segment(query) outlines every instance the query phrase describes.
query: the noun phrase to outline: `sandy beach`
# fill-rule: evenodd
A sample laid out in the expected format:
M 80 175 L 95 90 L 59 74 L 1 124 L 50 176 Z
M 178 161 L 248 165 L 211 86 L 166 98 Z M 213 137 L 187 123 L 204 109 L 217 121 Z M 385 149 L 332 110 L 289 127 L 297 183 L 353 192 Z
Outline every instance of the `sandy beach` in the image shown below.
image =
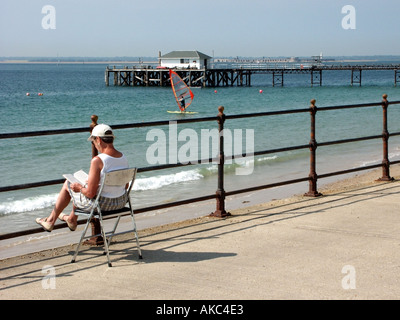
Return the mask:
M 75 245 L 62 246 L 34 253 L 18 256 L 0 261 L 1 274 L 0 299 L 122 299 L 325 299 L 398 299 L 400 292 L 397 270 L 400 262 L 397 248 L 399 244 L 398 226 L 400 221 L 398 195 L 400 191 L 400 166 L 391 166 L 391 176 L 396 179 L 391 182 L 378 182 L 382 171 L 376 170 L 332 183 L 321 188 L 322 197 L 310 198 L 300 195 L 230 211 L 232 216 L 224 219 L 212 218 L 207 216 L 139 230 L 143 259 L 139 261 L 135 243 L 129 240 L 130 234 L 121 236 L 111 246 L 112 268 L 107 267 L 106 257 L 101 254 L 101 248 L 85 248 L 78 256 L 77 263 L 71 264 L 70 260 Z M 47 288 L 45 265 L 54 269 L 54 288 Z

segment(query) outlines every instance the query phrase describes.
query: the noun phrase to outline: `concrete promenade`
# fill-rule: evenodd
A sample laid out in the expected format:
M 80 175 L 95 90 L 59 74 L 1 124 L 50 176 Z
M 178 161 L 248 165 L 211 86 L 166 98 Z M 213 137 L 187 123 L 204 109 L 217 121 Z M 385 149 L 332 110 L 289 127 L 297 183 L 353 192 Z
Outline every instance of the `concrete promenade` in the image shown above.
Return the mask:
M 139 231 L 144 260 L 138 260 L 135 242 L 127 240 L 127 235 L 119 238 L 111 246 L 112 269 L 108 267 L 101 248 L 85 247 L 74 264 L 70 263 L 74 245 L 67 246 L 7 259 L 0 261 L 0 299 L 156 299 L 256 299 L 400 299 L 400 181 L 393 182 L 341 185 L 339 189 L 321 190 L 325 196 L 316 198 L 298 196 L 232 211 L 232 216 L 226 219 L 203 217 L 170 225 Z M 51 272 L 44 271 L 49 265 Z

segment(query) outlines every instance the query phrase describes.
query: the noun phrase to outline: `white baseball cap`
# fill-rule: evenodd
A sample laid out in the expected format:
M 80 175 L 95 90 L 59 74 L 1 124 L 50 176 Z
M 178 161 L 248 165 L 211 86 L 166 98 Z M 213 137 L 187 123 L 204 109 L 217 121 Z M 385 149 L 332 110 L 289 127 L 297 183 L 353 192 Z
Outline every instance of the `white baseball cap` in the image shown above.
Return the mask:
M 113 134 L 112 129 L 111 127 L 105 124 L 99 124 L 94 127 L 91 133 L 91 135 L 88 139 L 88 141 L 91 141 L 93 137 L 111 137 L 115 138 Z

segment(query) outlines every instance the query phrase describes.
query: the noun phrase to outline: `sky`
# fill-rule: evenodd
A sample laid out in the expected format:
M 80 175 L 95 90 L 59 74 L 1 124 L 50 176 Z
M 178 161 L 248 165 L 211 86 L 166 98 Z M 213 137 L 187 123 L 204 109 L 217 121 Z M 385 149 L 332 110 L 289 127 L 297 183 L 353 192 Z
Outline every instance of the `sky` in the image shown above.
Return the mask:
M 197 50 L 214 57 L 290 57 L 294 56 L 305 57 L 322 54 L 327 56 L 380 55 L 400 55 L 400 0 L 394 0 L 242 0 L 58 0 L 0 0 L 0 57 L 157 57 L 159 50 L 163 55 L 174 50 Z M 347 11 L 349 4 L 352 9 Z

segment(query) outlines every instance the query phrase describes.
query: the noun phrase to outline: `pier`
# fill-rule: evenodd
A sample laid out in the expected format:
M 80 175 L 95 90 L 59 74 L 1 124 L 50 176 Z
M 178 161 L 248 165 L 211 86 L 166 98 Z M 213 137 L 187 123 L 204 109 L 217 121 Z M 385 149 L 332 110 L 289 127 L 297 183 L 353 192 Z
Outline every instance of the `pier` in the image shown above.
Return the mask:
M 350 85 L 362 86 L 362 72 L 377 70 L 392 70 L 394 73 L 394 85 L 400 84 L 400 64 L 396 65 L 329 65 L 285 64 L 281 65 L 261 64 L 247 64 L 243 65 L 234 65 L 229 68 L 195 69 L 174 69 L 190 87 L 234 87 L 252 86 L 252 76 L 258 74 L 271 75 L 272 87 L 279 86 L 284 86 L 284 76 L 290 74 L 309 74 L 311 86 L 323 86 L 323 73 L 333 71 L 350 71 Z M 137 86 L 141 87 L 160 86 L 170 86 L 169 73 L 169 69 L 150 66 L 133 66 L 111 67 L 107 66 L 105 72 L 105 84 L 109 87 L 110 81 L 115 86 Z

